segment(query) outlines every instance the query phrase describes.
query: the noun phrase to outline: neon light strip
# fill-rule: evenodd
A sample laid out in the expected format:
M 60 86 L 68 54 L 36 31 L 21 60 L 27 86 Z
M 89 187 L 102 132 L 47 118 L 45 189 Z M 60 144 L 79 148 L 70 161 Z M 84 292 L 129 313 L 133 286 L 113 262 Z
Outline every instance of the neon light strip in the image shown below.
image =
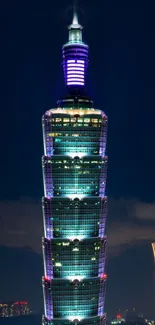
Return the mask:
M 76 63 L 74 62 L 80 63 L 84 63 L 86 61 L 82 60 L 76 60 L 78 61 L 74 60 L 67 60 L 67 63 Z
M 67 85 L 84 85 L 84 83 L 80 82 L 67 82 Z
M 77 60 L 77 63 L 84 63 L 86 61 L 81 60 Z
M 84 67 L 84 64 L 79 64 L 76 63 L 72 64 L 67 64 L 67 67 Z
M 84 76 L 79 76 L 81 75 L 77 76 L 79 75 L 71 75 L 67 77 L 67 80 L 71 80 L 74 79 L 78 80 L 79 78 L 79 81 L 84 81 Z
M 72 78 L 79 78 L 84 80 L 84 76 L 83 76 L 76 74 L 72 74 L 67 77 L 68 80 Z
M 79 69 L 74 68 L 74 69 L 67 71 L 67 75 L 69 72 L 69 74 L 73 73 L 80 74 L 84 75 L 84 71 L 79 71 Z
M 76 81 L 74 82 L 80 82 L 84 83 L 86 81 L 84 79 L 74 78 L 69 78 L 68 80 L 67 78 L 67 83 L 70 82 L 74 81 L 72 82 Z
M 70 63 L 67 62 L 67 66 L 71 66 L 75 65 L 80 66 L 84 66 L 85 62 L 81 63 L 74 62 Z
M 68 62 L 75 63 L 75 60 L 69 60 L 66 62 L 70 63 Z
M 82 76 L 79 74 L 80 75 L 76 74 L 76 72 L 74 74 L 70 74 L 68 77 L 67 75 L 67 79 L 73 78 L 77 78 L 82 79 L 84 80 L 84 76 Z
M 84 81 L 78 81 L 75 79 L 67 81 L 67 84 L 73 83 L 77 84 L 82 83 L 80 84 L 84 85 Z
M 75 69 L 74 70 L 75 72 L 79 74 L 84 75 L 84 71 L 77 71 L 77 70 L 75 71 Z M 69 71 L 67 72 L 67 75 L 69 75 L 73 73 L 73 71 Z M 77 72 L 76 71 L 77 71 Z
M 84 68 L 72 67 L 68 67 L 67 70 L 69 71 L 70 70 L 74 71 L 75 70 L 84 71 L 86 69 Z
M 76 81 L 74 82 L 78 81 L 76 82 L 80 82 L 84 83 L 84 79 L 73 78 L 69 78 L 68 80 L 67 78 L 67 82 Z

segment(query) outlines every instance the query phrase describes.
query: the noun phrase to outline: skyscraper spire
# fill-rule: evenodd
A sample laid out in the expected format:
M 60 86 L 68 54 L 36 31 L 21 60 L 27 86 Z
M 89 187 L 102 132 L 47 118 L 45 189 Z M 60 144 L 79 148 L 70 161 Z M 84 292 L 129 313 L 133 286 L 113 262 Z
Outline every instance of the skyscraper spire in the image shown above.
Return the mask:
M 78 16 L 76 11 L 74 11 L 73 14 L 73 18 L 72 25 L 75 26 L 73 25 L 78 25 Z
M 79 24 L 77 10 L 77 2 L 75 2 L 73 6 L 73 18 L 72 23 L 69 27 L 69 29 L 75 29 L 73 30 L 77 29 L 75 30 L 81 30 L 83 27 Z
M 77 8 L 77 0 L 74 0 L 73 7 L 73 18 L 72 25 L 78 25 L 78 21 Z

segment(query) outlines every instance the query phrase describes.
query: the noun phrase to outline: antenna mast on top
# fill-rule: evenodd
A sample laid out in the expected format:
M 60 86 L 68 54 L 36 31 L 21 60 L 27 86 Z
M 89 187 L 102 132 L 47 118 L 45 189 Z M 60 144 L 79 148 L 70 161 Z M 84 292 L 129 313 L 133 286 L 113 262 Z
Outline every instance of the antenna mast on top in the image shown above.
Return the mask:
M 72 24 L 74 25 L 78 25 L 78 21 L 77 8 L 77 0 L 74 0 L 73 5 L 73 19 Z

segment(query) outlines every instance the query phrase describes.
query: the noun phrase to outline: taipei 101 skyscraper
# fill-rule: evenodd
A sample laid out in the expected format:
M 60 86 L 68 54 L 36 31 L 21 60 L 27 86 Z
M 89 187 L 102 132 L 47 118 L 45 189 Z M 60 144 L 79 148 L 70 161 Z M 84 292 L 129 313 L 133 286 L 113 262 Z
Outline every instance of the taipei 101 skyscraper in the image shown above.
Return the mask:
M 85 86 L 88 61 L 88 46 L 82 41 L 82 27 L 78 21 L 77 14 L 74 13 L 73 21 L 69 28 L 69 39 L 62 49 L 62 58 L 65 83 L 68 95 L 57 102 L 57 107 L 49 110 L 44 114 L 42 122 L 43 128 L 44 154 L 42 161 L 44 186 L 44 196 L 42 201 L 44 229 L 43 246 L 44 270 L 43 284 L 44 308 L 43 325 L 105 325 L 105 314 L 104 309 L 106 276 L 104 272 L 106 243 L 105 228 L 107 204 L 107 199 L 105 195 L 107 162 L 107 158 L 105 154 L 107 129 L 107 117 L 103 111 L 94 108 L 93 102 L 87 94 Z

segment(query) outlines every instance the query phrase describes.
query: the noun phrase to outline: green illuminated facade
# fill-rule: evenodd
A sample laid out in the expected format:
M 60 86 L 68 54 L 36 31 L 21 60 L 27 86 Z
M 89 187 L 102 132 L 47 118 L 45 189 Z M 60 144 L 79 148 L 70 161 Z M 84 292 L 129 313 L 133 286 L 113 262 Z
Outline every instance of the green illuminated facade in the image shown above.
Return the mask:
M 59 101 L 56 108 L 50 110 L 45 113 L 42 121 L 43 127 L 44 155 L 42 161 L 44 185 L 44 197 L 42 201 L 44 227 L 43 250 L 45 275 L 43 279 L 43 285 L 45 313 L 43 320 L 43 325 L 67 325 L 74 324 L 101 325 L 105 324 L 104 302 L 105 298 L 105 284 L 107 276 L 104 272 L 106 243 L 105 228 L 107 205 L 107 198 L 105 194 L 107 163 L 107 159 L 105 155 L 107 127 L 107 117 L 103 111 L 95 109 L 92 102 L 86 94 L 84 82 L 79 82 L 80 74 L 85 73 L 85 66 L 81 68 L 82 64 L 86 59 L 86 45 L 81 49 L 81 43 L 71 38 L 70 48 L 63 46 L 63 61 L 66 84 L 70 95 Z M 69 27 L 70 31 L 74 30 L 74 35 L 78 35 L 82 28 L 74 17 L 73 24 Z M 80 50 L 76 51 L 78 45 Z M 74 73 L 71 69 L 75 69 Z

